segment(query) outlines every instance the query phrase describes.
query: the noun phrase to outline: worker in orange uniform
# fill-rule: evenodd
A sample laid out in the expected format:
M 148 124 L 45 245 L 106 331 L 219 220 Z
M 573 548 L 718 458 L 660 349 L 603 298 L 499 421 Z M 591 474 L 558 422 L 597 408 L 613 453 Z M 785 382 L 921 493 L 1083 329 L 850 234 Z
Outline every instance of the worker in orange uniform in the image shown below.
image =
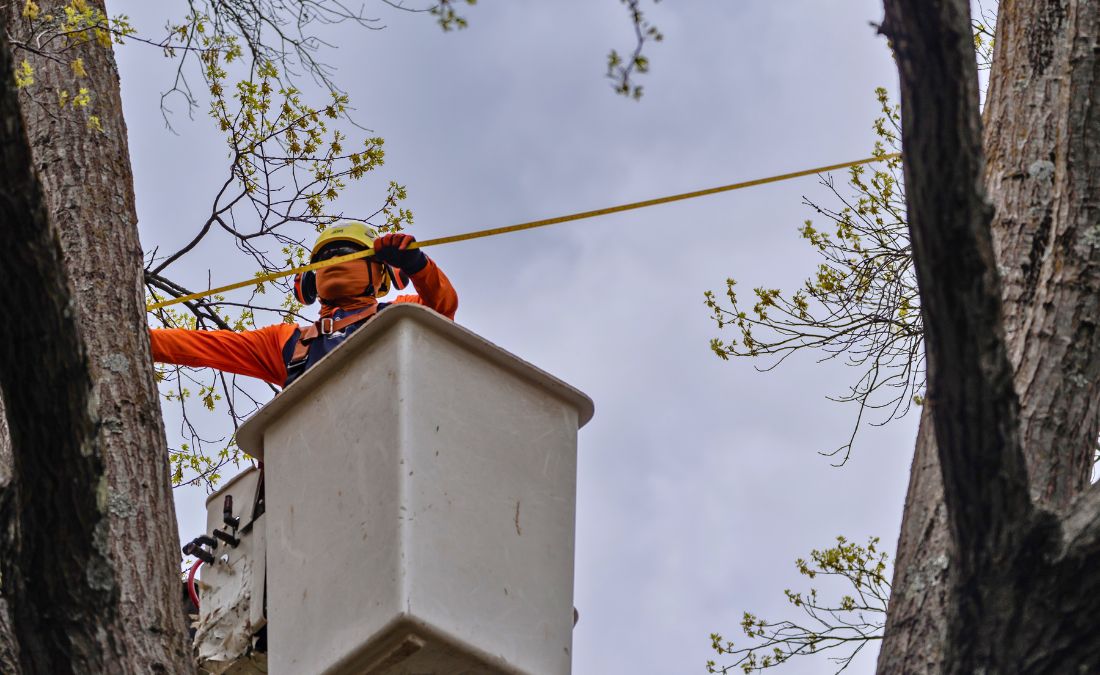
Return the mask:
M 194 367 L 211 367 L 227 372 L 256 377 L 280 386 L 287 386 L 360 327 L 392 303 L 377 301 L 390 291 L 391 285 L 401 290 L 410 280 L 418 294 L 397 296 L 393 303 L 410 302 L 424 305 L 453 320 L 459 299 L 450 282 L 437 265 L 420 250 L 407 248 L 415 239 L 409 234 L 393 233 L 379 236 L 374 229 L 360 222 L 344 222 L 325 230 L 318 238 L 311 252 L 311 263 L 372 248 L 375 252 L 372 257 L 350 261 L 299 274 L 295 279 L 295 296 L 306 306 L 321 298 L 320 320 L 309 326 L 282 323 L 250 331 L 167 329 L 150 329 L 154 361 Z

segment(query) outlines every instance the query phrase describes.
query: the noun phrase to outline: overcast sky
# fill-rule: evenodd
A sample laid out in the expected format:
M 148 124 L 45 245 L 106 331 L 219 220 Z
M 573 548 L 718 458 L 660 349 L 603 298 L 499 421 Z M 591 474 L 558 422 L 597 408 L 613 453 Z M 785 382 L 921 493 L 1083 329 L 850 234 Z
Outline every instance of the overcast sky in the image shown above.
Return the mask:
M 721 630 L 737 642 L 744 609 L 768 618 L 796 617 L 781 591 L 806 587 L 793 562 L 841 534 L 860 540 L 878 534 L 891 551 L 895 545 L 917 416 L 863 433 L 847 466 L 835 469 L 818 452 L 841 444 L 854 421 L 854 408 L 827 401 L 857 375 L 838 364 L 818 364 L 811 355 L 792 359 L 771 373 L 757 373 L 749 361 L 721 362 L 707 348 L 717 331 L 703 304 L 703 292 L 735 276 L 746 291 L 758 285 L 794 290 L 817 263 L 796 229 L 811 213 L 802 196 L 829 203 L 825 189 L 810 178 L 695 201 L 428 250 L 456 284 L 461 300 L 458 322 L 582 390 L 596 401 L 596 418 L 580 432 L 577 515 L 575 673 L 700 674 L 710 654 L 708 633 Z M 501 225 L 866 157 L 873 143 L 874 87 L 896 88 L 892 59 L 871 24 L 882 16 L 876 0 L 670 0 L 648 7 L 667 39 L 648 51 L 653 64 L 641 103 L 615 96 L 601 73 L 608 49 L 632 47 L 628 15 L 617 0 L 485 1 L 468 10 L 470 29 L 445 35 L 427 17 L 367 4 L 386 30 L 336 29 L 326 57 L 357 108 L 356 119 L 386 139 L 387 165 L 340 202 L 350 212 L 371 207 L 390 178 L 407 185 L 419 239 Z M 144 248 L 172 247 L 199 223 L 226 165 L 224 145 L 207 117 L 175 116 L 178 136 L 166 131 L 157 106 L 174 67 L 154 49 L 133 44 L 118 49 Z M 228 283 L 246 275 L 220 241 L 200 251 L 188 272 L 194 285 Z M 128 12 L 141 33 L 159 34 L 172 3 L 109 2 L 110 10 Z M 181 535 L 189 539 L 203 529 L 202 493 L 178 494 Z M 804 660 L 780 670 L 789 673 L 830 672 L 828 662 Z M 167 412 L 169 444 L 178 445 L 178 418 Z M 847 672 L 872 672 L 871 650 Z

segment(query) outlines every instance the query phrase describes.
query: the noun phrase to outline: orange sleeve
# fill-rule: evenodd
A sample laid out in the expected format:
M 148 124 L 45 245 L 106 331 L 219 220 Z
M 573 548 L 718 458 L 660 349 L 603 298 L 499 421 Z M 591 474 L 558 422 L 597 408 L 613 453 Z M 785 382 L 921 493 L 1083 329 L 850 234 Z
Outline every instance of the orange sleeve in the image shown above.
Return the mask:
M 239 332 L 225 330 L 149 329 L 154 361 L 194 367 L 210 367 L 227 372 L 259 378 L 281 387 L 286 382 L 287 374 L 282 352 L 285 345 L 297 329 L 295 324 L 278 324 L 251 331 Z
M 429 258 L 426 266 L 415 274 L 409 277 L 418 295 L 404 295 L 396 297 L 393 302 L 397 303 L 406 302 L 412 302 L 424 305 L 453 320 L 458 307 L 458 296 L 450 281 L 434 261 Z

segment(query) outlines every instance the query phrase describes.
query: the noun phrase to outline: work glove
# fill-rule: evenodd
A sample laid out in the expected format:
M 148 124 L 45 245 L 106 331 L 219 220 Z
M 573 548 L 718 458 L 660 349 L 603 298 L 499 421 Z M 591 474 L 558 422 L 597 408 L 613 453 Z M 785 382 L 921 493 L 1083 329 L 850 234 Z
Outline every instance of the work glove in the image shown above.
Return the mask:
M 409 275 L 415 274 L 423 269 L 427 264 L 428 260 L 426 255 L 419 249 L 407 249 L 416 240 L 412 235 L 400 233 L 390 233 L 377 238 L 373 241 L 374 256 L 377 260 L 399 269 Z

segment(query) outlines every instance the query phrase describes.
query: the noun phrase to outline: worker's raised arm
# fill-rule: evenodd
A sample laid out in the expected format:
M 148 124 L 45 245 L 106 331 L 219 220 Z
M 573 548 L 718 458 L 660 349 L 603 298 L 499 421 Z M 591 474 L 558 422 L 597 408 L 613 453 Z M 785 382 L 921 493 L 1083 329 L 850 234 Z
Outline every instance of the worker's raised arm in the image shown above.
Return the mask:
M 154 361 L 194 367 L 209 367 L 224 371 L 258 378 L 282 387 L 288 377 L 283 353 L 284 347 L 297 331 L 297 326 L 293 324 L 278 324 L 251 331 L 167 329 L 149 329 Z
M 398 296 L 394 299 L 394 303 L 412 302 L 427 306 L 453 320 L 458 306 L 458 296 L 449 280 L 435 262 L 429 259 L 427 264 L 420 272 L 410 275 L 410 279 L 417 292 L 417 295 L 404 295 Z
M 415 240 L 412 236 L 405 234 L 387 234 L 375 240 L 374 245 L 375 255 L 384 262 L 400 269 L 408 275 L 418 295 L 405 295 L 396 297 L 394 303 L 412 302 L 424 305 L 453 320 L 458 307 L 458 296 L 450 281 L 436 263 L 418 249 L 407 250 L 407 246 Z

